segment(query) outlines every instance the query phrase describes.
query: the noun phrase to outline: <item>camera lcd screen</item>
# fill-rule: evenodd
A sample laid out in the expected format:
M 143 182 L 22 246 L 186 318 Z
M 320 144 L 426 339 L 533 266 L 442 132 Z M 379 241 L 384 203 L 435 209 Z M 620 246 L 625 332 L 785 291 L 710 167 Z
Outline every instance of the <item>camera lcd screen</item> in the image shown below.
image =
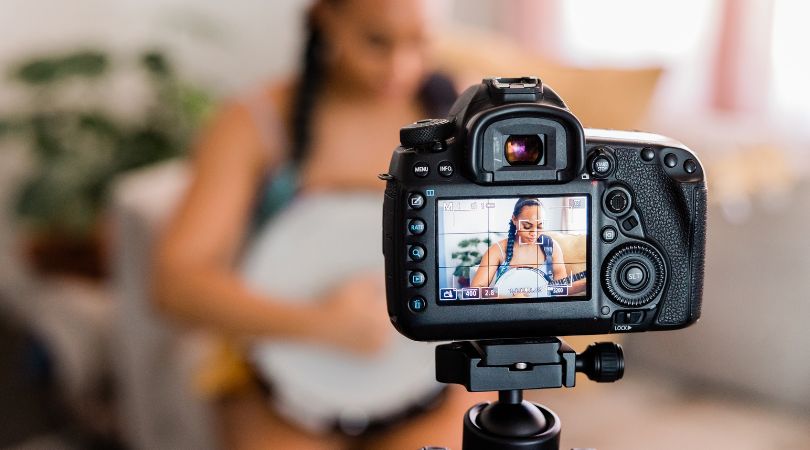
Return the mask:
M 589 223 L 588 196 L 568 196 L 438 199 L 438 257 L 439 302 L 472 302 L 531 299 L 550 301 L 587 299 Z

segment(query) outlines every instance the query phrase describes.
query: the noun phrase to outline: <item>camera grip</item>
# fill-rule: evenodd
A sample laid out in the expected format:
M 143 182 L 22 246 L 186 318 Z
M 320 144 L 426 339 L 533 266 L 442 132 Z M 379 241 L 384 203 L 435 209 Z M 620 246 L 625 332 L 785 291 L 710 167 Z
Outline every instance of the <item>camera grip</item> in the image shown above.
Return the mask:
M 618 148 L 614 150 L 617 160 L 616 179 L 631 188 L 647 236 L 662 249 L 669 266 L 668 285 L 665 289 L 656 320 L 658 326 L 667 328 L 687 326 L 699 318 L 702 292 L 706 226 L 706 191 L 705 182 L 681 182 L 669 176 L 659 164 L 649 164 L 642 161 L 638 149 Z

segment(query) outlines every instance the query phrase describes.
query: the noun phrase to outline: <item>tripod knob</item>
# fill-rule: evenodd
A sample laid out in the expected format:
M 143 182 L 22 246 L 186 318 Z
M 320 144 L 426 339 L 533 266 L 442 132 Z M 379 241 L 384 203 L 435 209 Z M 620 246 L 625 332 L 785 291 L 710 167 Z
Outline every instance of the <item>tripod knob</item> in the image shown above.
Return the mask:
M 624 366 L 623 351 L 620 345 L 609 342 L 593 343 L 583 352 L 576 356 L 576 371 L 584 373 L 593 381 L 600 382 L 613 382 L 622 378 L 624 371 Z

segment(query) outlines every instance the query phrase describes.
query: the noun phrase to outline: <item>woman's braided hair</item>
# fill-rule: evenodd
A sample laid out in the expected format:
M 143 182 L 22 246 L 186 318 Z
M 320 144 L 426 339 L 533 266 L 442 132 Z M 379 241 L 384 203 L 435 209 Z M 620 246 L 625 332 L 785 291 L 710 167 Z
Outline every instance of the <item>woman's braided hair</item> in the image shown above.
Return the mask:
M 292 140 L 291 158 L 293 163 L 297 165 L 305 160 L 311 141 L 312 114 L 317 98 L 322 86 L 326 68 L 324 52 L 323 34 L 312 12 L 306 18 L 307 35 L 303 55 L 302 68 L 294 95 L 291 118 Z
M 327 65 L 326 56 L 327 50 L 322 30 L 312 11 L 306 18 L 307 35 L 303 55 L 302 68 L 293 98 L 291 120 L 291 158 L 294 165 L 300 166 L 306 159 L 310 151 L 312 134 L 312 116 L 325 80 Z M 432 117 L 445 117 L 457 95 L 453 84 L 447 77 L 434 73 L 426 78 L 417 94 L 425 113 Z M 346 0 L 320 0 L 334 5 Z
M 505 254 L 505 260 L 499 267 L 496 275 L 496 279 L 503 275 L 509 267 L 514 251 L 514 243 L 515 241 L 517 228 L 513 220 L 510 217 L 509 224 L 509 228 L 507 242 L 507 248 Z M 527 206 L 536 206 L 542 209 L 543 205 L 541 201 L 536 198 L 523 197 L 518 199 L 514 207 L 512 217 L 514 218 L 518 217 L 523 208 Z

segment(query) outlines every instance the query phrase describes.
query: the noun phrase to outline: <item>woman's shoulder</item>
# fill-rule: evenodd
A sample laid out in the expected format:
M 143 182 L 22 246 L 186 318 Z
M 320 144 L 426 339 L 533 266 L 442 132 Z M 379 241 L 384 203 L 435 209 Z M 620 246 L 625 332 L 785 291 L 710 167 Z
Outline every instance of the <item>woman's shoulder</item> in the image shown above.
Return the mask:
M 259 84 L 255 92 L 258 100 L 273 107 L 276 111 L 289 111 L 292 104 L 296 82 L 295 77 L 284 77 L 267 80 Z
M 294 78 L 281 78 L 262 82 L 243 90 L 232 96 L 224 102 L 222 109 L 227 114 L 229 110 L 234 116 L 238 116 L 240 122 L 252 130 L 251 134 L 256 136 L 258 146 L 263 154 L 269 158 L 268 163 L 274 164 L 284 157 L 284 149 L 287 148 L 289 115 L 294 86 Z
M 500 253 L 499 254 L 504 252 L 508 244 L 508 239 L 500 239 L 502 240 L 495 241 L 490 245 L 489 250 L 492 251 L 497 251 Z

